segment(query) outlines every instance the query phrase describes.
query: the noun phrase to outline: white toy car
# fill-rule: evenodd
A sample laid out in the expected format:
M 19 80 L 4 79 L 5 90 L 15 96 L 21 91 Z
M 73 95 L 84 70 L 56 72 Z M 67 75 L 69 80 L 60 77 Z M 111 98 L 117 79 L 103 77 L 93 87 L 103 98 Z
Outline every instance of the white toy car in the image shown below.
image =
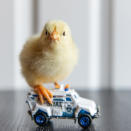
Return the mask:
M 92 122 L 92 119 L 99 117 L 99 108 L 94 101 L 80 97 L 74 89 L 65 89 L 62 88 L 58 89 L 51 89 L 50 91 L 52 92 L 53 96 L 52 100 L 53 104 L 52 105 L 45 102 L 43 105 L 39 104 L 38 99 L 38 95 L 33 92 L 28 93 L 27 97 L 27 101 L 29 108 L 29 114 L 30 114 L 32 119 L 34 120 L 36 124 L 40 126 L 44 126 L 51 118 L 61 118 L 74 119 L 75 121 L 78 120 L 79 125 L 84 128 L 86 128 L 90 126 Z

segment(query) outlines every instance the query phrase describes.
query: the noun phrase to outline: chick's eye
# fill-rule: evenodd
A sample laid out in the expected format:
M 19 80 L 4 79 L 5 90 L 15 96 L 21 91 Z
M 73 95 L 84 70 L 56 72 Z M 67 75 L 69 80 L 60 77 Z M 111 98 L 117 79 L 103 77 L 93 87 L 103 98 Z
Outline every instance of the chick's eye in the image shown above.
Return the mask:
M 65 36 L 65 32 L 63 32 L 63 36 Z
M 46 31 L 45 34 L 48 35 L 48 31 Z

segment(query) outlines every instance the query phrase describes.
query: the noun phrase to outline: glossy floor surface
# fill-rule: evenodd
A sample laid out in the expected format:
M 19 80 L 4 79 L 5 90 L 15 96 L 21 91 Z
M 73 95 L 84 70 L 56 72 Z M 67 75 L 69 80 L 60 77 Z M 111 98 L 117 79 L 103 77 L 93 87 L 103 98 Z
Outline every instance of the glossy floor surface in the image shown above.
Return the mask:
M 1 91 L 0 94 L 0 131 L 75 131 L 84 130 L 77 124 L 75 124 L 73 120 L 69 120 L 61 119 L 59 120 L 53 119 L 46 127 L 40 128 L 35 125 L 33 121 L 31 121 L 30 117 L 27 113 L 28 109 L 26 103 L 25 105 L 26 95 L 27 92 L 21 91 Z M 100 106 L 101 108 L 101 116 L 100 118 L 93 121 L 93 125 L 88 129 L 86 130 L 91 131 L 131 131 L 131 91 L 78 91 L 80 95 L 80 96 L 91 99 L 95 100 Z

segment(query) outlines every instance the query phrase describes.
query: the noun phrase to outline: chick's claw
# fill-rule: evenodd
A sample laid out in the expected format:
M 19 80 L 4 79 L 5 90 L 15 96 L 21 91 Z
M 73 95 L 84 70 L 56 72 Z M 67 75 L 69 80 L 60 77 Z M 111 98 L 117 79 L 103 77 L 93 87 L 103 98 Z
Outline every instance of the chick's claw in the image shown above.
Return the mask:
M 53 96 L 51 92 L 49 90 L 42 86 L 37 86 L 36 85 L 35 90 L 39 96 L 39 98 L 42 105 L 44 102 L 43 97 L 47 100 L 49 104 L 52 104 L 52 100 L 51 99 Z
M 60 86 L 56 81 L 54 84 L 56 89 L 59 89 L 60 87 Z
M 39 89 L 38 92 L 38 93 L 41 104 L 44 104 L 43 96 L 42 95 Z
M 45 88 L 50 98 L 53 98 L 53 96 L 51 92 L 47 89 Z

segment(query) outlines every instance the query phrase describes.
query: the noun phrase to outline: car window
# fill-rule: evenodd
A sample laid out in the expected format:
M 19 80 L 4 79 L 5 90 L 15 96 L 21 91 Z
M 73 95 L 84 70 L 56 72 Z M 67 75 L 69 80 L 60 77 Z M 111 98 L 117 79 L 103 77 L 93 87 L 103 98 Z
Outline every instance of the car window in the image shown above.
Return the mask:
M 70 97 L 66 97 L 66 101 L 72 101 Z
M 72 95 L 70 94 L 66 94 L 66 96 L 70 97 Z

